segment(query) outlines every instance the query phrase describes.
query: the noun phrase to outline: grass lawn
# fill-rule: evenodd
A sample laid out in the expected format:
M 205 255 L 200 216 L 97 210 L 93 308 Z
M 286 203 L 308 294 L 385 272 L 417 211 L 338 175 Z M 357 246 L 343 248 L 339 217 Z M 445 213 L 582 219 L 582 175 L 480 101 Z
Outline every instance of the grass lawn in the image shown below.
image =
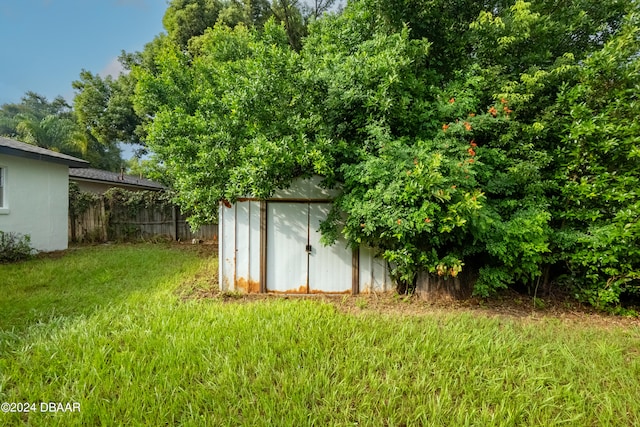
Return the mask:
M 64 256 L 0 266 L 0 402 L 36 403 L 36 413 L 0 413 L 0 425 L 75 426 L 92 425 L 267 425 L 288 426 L 311 425 L 410 425 L 477 426 L 522 425 L 623 426 L 640 425 L 640 327 L 567 322 L 552 318 L 535 319 L 477 315 L 471 312 L 432 310 L 419 315 L 382 313 L 363 307 L 354 313 L 342 311 L 339 304 L 319 300 L 268 298 L 257 301 L 185 298 L 185 293 L 202 288 L 217 272 L 217 260 L 181 248 L 159 245 L 121 245 L 82 248 L 68 251 Z M 41 412 L 40 402 L 79 403 L 80 412 Z

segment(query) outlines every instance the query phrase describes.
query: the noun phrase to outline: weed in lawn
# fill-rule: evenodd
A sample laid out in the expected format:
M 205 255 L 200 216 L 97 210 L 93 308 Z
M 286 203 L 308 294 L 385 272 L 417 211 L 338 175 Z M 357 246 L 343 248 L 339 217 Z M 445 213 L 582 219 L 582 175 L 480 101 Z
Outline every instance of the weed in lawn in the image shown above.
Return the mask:
M 360 310 L 364 310 L 368 305 L 368 303 L 367 299 L 363 298 L 357 298 L 355 304 Z
M 234 300 L 240 299 L 244 297 L 244 294 L 238 291 L 224 291 L 220 293 L 220 297 L 223 299 L 236 299 Z
M 543 299 L 535 297 L 533 299 L 534 308 L 537 309 L 544 309 L 546 305 Z

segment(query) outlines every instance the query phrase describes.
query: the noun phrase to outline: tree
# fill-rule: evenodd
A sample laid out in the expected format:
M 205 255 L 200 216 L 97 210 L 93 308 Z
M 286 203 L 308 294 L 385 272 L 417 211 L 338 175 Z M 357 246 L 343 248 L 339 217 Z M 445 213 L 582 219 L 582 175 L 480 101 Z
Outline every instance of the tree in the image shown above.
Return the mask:
M 300 8 L 300 2 L 297 0 L 273 0 L 271 7 L 271 10 L 273 14 L 279 21 L 283 23 L 288 37 L 289 43 L 294 50 L 299 51 L 302 45 L 302 39 L 306 32 L 306 27 L 302 12 Z
M 220 25 L 193 40 L 187 53 L 175 45 L 167 45 L 157 57 L 157 72 L 153 73 L 142 67 L 133 69 L 138 82 L 136 109 L 140 114 L 154 116 L 147 128 L 147 144 L 159 157 L 180 194 L 183 209 L 191 212 L 193 225 L 215 219 L 217 202 L 222 199 L 234 199 L 243 194 L 267 195 L 276 188 L 283 186 L 299 173 L 312 173 L 309 153 L 318 142 L 309 139 L 304 130 L 303 113 L 308 106 L 304 98 L 299 96 L 298 69 L 298 55 L 290 49 L 285 29 L 271 20 L 261 33 L 239 25 L 233 29 Z
M 315 173 L 325 176 L 325 185 L 338 185 L 342 192 L 321 229 L 329 244 L 341 232 L 353 246 L 363 243 L 375 248 L 388 262 L 401 289 L 411 289 L 420 271 L 447 279 L 472 271 L 475 294 L 487 297 L 507 285 L 533 290 L 548 289 L 552 280 L 597 305 L 615 304 L 622 293 L 637 292 L 640 264 L 637 254 L 623 248 L 637 243 L 638 202 L 634 193 L 640 174 L 636 167 L 637 117 L 638 5 L 634 2 L 579 0 L 560 3 L 554 0 L 473 2 L 363 0 L 349 3 L 344 12 L 311 23 L 300 47 L 292 42 L 291 28 L 270 20 L 262 32 L 242 26 L 233 29 L 220 25 L 191 40 L 187 49 L 167 44 L 156 59 L 156 73 L 137 67 L 136 110 L 147 117 L 148 144 L 158 153 L 178 187 L 180 202 L 194 213 L 193 224 L 212 218 L 220 200 L 234 200 L 249 194 L 262 198 L 287 185 L 293 177 Z
M 191 40 L 200 36 L 217 23 L 232 28 L 239 24 L 260 31 L 268 19 L 277 11 L 278 19 L 289 22 L 286 26 L 289 42 L 299 48 L 301 39 L 305 32 L 305 27 L 310 19 L 320 16 L 334 4 L 335 0 L 319 0 L 308 6 L 301 2 L 275 1 L 272 6 L 267 0 L 218 1 L 210 0 L 172 0 L 162 21 L 168 33 L 158 35 L 139 52 L 129 53 L 123 51 L 119 59 L 125 71 L 116 77 L 102 77 L 85 70 L 81 71 L 79 80 L 72 83 L 75 90 L 74 107 L 81 125 L 88 137 L 94 138 L 104 144 L 127 143 L 144 145 L 145 133 L 142 123 L 153 113 L 148 112 L 138 115 L 133 109 L 133 95 L 137 82 L 135 75 L 128 72 L 134 67 L 143 68 L 152 73 L 158 72 L 156 58 L 165 48 L 169 49 L 176 46 L 185 52 L 189 52 L 188 46 Z
M 163 25 L 169 35 L 174 42 L 183 48 L 187 46 L 190 39 L 196 36 L 202 35 L 206 29 L 212 27 L 216 22 L 220 13 L 223 8 L 222 2 L 217 0 L 171 0 L 163 18 Z
M 86 133 L 103 144 L 112 144 L 120 142 L 136 144 L 141 142 L 138 128 L 140 121 L 133 108 L 131 98 L 134 92 L 135 80 L 127 72 L 116 78 L 109 76 L 103 78 L 88 71 L 84 70 L 80 74 L 80 80 L 71 83 L 76 92 L 74 99 L 74 109 L 78 117 L 79 123 Z
M 20 104 L 6 104 L 2 105 L 0 115 L 0 134 L 12 137 L 19 137 L 17 128 L 20 122 L 30 121 L 34 123 L 38 123 L 47 117 L 53 115 L 68 114 L 70 111 L 70 107 L 62 97 L 57 97 L 50 103 L 45 97 L 34 92 L 28 91 L 22 98 Z M 26 125 L 24 127 L 28 128 L 30 126 Z
M 168 187 L 172 187 L 173 185 L 170 178 L 167 174 L 166 171 L 161 162 L 152 156 L 150 159 L 142 159 L 135 157 L 132 158 L 127 161 L 127 167 L 129 175 L 139 176 L 161 183 Z
M 182 48 L 186 48 L 191 39 L 204 34 L 205 30 L 219 23 L 232 28 L 241 23 L 250 28 L 261 30 L 269 18 L 273 16 L 279 22 L 284 24 L 290 45 L 296 50 L 300 50 L 302 43 L 302 39 L 306 34 L 306 28 L 311 21 L 316 19 L 333 8 L 337 0 L 317 0 L 311 1 L 289 0 L 232 0 L 228 1 L 212 0 L 171 0 L 162 22 L 171 40 Z

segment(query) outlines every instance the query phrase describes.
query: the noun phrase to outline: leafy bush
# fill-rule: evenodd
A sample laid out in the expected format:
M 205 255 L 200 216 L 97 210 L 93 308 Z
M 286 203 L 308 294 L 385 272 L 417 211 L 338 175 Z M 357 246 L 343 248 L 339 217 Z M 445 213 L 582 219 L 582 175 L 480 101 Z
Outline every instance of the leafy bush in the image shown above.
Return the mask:
M 73 182 L 69 182 L 69 213 L 72 218 L 76 218 L 84 214 L 91 206 L 95 206 L 100 200 L 100 196 L 93 193 L 81 191 L 77 183 Z
M 0 263 L 5 263 L 14 262 L 27 259 L 33 255 L 34 251 L 30 244 L 30 236 L 17 233 L 7 232 L 0 231 Z
M 622 24 L 619 33 L 585 60 L 574 86 L 560 91 L 556 114 L 565 131 L 555 155 L 562 165 L 556 178 L 561 190 L 561 205 L 556 207 L 556 216 L 562 220 L 558 231 L 563 237 L 559 255 L 570 271 L 577 296 L 598 308 L 607 308 L 619 304 L 622 296 L 640 296 L 640 161 L 640 123 L 637 119 L 640 115 L 640 105 L 637 101 L 637 93 L 640 86 L 640 15 L 630 15 Z

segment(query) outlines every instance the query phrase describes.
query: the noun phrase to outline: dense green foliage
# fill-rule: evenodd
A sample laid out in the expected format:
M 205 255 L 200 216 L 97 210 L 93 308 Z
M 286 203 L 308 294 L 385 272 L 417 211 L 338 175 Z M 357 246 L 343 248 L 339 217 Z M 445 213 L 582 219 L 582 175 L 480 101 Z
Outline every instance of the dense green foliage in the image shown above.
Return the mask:
M 116 142 L 139 143 L 140 139 L 138 132 L 139 121 L 134 111 L 131 103 L 135 82 L 128 74 L 121 74 L 117 79 L 110 76 L 104 78 L 84 70 L 80 74 L 80 80 L 74 81 L 72 85 L 76 91 L 76 95 L 74 99 L 74 106 L 80 126 L 92 137 L 104 144 L 111 144 Z
M 509 317 L 462 310 L 446 311 L 389 297 L 384 314 L 370 306 L 388 297 L 347 297 L 328 301 L 274 297 L 257 301 L 199 297 L 212 292 L 211 278 L 216 276 L 218 259 L 195 256 L 196 246 L 130 245 L 102 245 L 74 249 L 55 259 L 42 258 L 18 264 L 0 266 L 2 292 L 0 298 L 0 402 L 62 402 L 78 402 L 81 412 L 0 413 L 2 425 L 86 426 L 91 425 L 165 425 L 204 426 L 221 424 L 261 426 L 339 425 L 510 426 L 628 426 L 640 424 L 640 403 L 637 398 L 640 334 L 638 322 L 615 325 L 598 316 L 558 319 L 541 316 Z M 399 314 L 410 307 L 421 315 Z
M 395 1 L 362 0 L 351 2 L 342 13 L 313 21 L 299 50 L 291 44 L 285 27 L 272 20 L 262 27 L 217 25 L 182 45 L 167 41 L 157 50 L 151 65 L 132 67 L 137 83 L 134 108 L 145 121 L 146 141 L 163 162 L 178 191 L 182 205 L 194 213 L 194 223 L 212 220 L 219 200 L 232 200 L 250 194 L 263 198 L 298 176 L 321 174 L 328 186 L 339 185 L 342 191 L 322 228 L 328 243 L 342 232 L 353 245 L 364 243 L 377 248 L 390 265 L 397 281 L 410 289 L 419 270 L 450 278 L 469 268 L 477 275 L 474 292 L 485 297 L 508 285 L 548 290 L 554 283 L 597 306 L 606 307 L 640 291 L 640 252 L 636 250 L 640 231 L 638 223 L 638 102 L 640 43 L 637 3 L 617 0 L 531 1 Z
M 294 113 L 297 84 L 295 80 L 297 54 L 289 48 L 284 29 L 271 23 L 264 32 L 265 42 L 242 25 L 231 31 L 221 25 L 191 43 L 191 50 L 203 52 L 191 61 L 190 53 L 168 48 L 158 57 L 157 74 L 139 70 L 139 86 L 150 88 L 137 98 L 138 113 L 155 117 L 147 129 L 149 135 L 146 139 L 172 176 L 175 189 L 181 194 L 182 207 L 206 221 L 215 218 L 215 210 L 210 208 L 224 198 L 230 198 L 235 194 L 255 194 L 265 196 L 280 186 L 284 186 L 304 167 L 298 163 L 308 158 L 306 137 L 295 132 L 301 126 L 300 115 Z M 170 144 L 153 144 L 159 133 L 165 135 Z M 237 80 L 253 82 L 250 87 L 238 85 Z M 229 182 L 228 188 L 218 185 L 219 182 Z M 290 76 L 286 79 L 274 78 L 275 75 Z

